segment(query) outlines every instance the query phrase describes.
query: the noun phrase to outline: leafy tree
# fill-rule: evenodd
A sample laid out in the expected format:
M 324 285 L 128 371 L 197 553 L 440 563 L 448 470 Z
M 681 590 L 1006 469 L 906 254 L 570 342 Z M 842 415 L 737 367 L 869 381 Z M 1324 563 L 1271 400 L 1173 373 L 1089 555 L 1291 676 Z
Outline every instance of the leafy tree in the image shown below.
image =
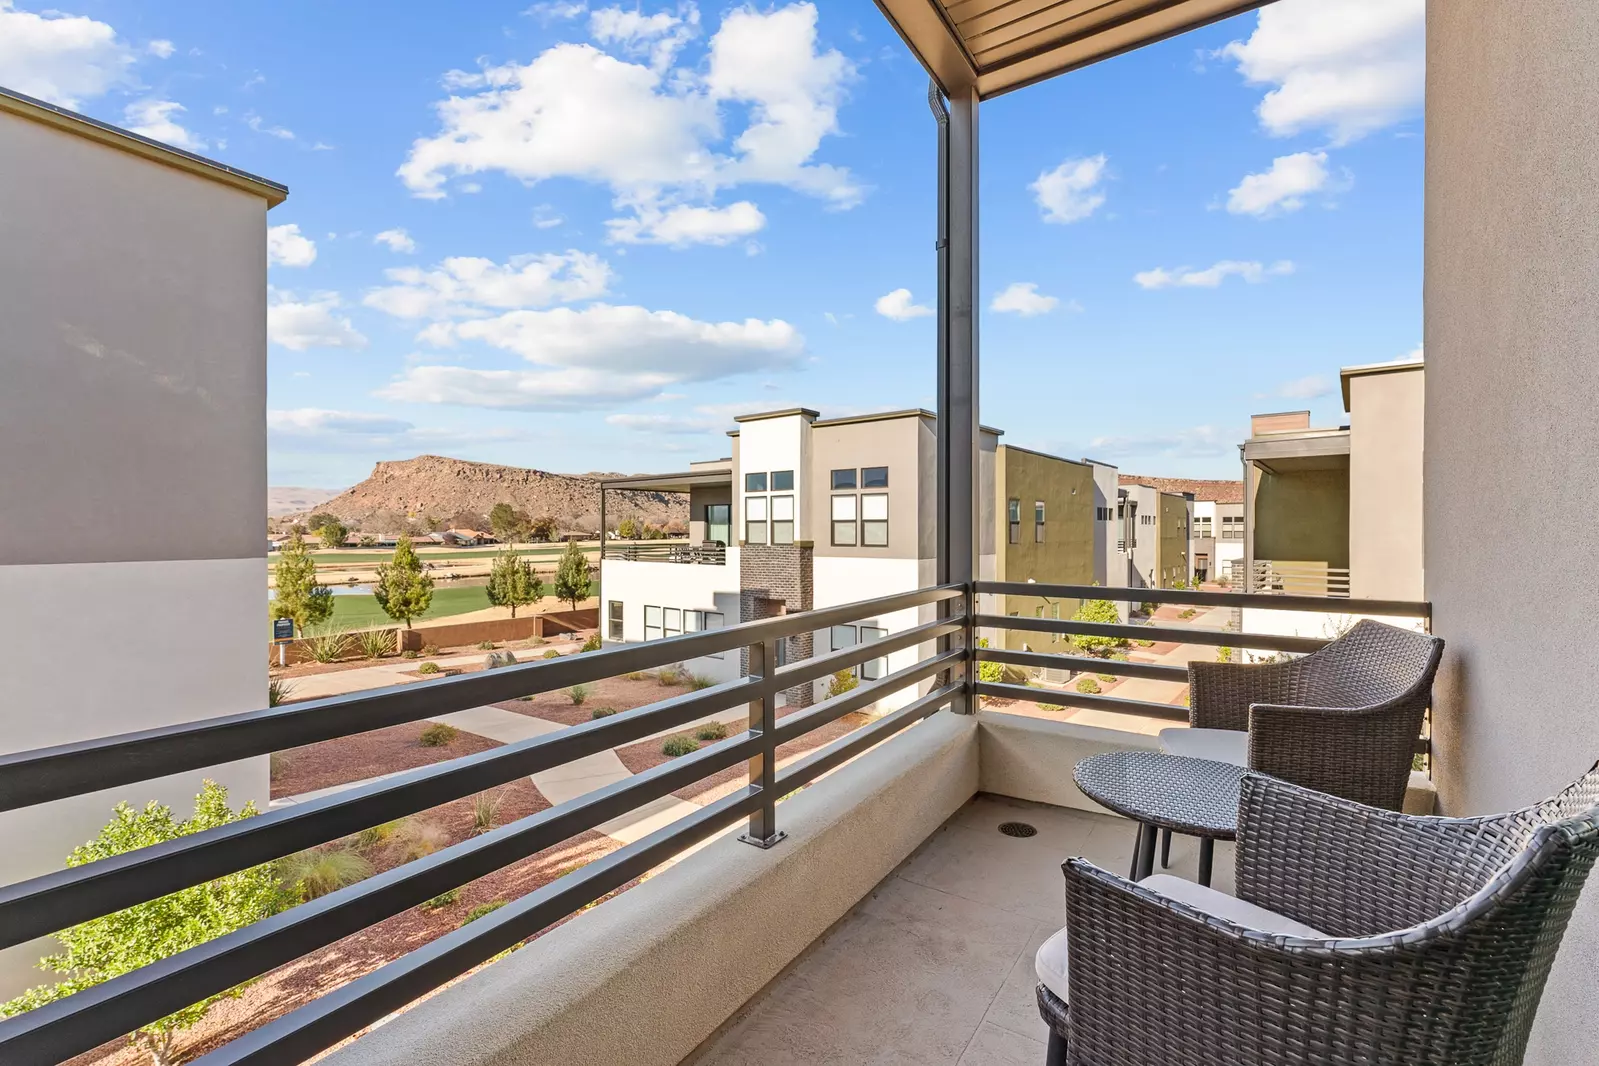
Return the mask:
M 664 532 L 660 527 L 647 523 L 643 526 L 642 535 L 644 540 L 658 540 L 664 538 Z
M 531 560 L 521 557 L 509 545 L 495 557 L 487 587 L 487 595 L 490 603 L 495 606 L 508 606 L 511 610 L 511 617 L 515 619 L 517 607 L 537 602 L 543 595 L 543 584 L 535 571 Z
M 378 542 L 378 537 L 373 534 L 362 534 L 359 538 L 359 546 L 366 548 L 375 547 Z
M 342 547 L 349 532 L 348 527 L 337 519 L 333 519 L 317 528 L 316 532 L 323 546 L 330 549 Z
M 532 540 L 546 542 L 552 541 L 556 538 L 558 527 L 555 518 L 549 515 L 543 515 L 529 521 L 528 530 L 529 535 Z
M 488 517 L 490 527 L 495 537 L 503 542 L 512 543 L 525 531 L 527 524 L 526 516 L 517 511 L 509 502 L 499 502 L 493 506 Z
M 335 515 L 325 512 L 315 512 L 308 517 L 305 522 L 305 527 L 307 531 L 314 533 L 318 532 L 324 526 L 331 523 L 338 523 L 339 519 Z
M 978 680 L 984 683 L 999 683 L 1003 680 L 1004 664 L 987 660 L 978 662 Z M 977 645 L 981 648 L 989 648 L 989 642 L 987 638 L 980 638 Z
M 672 519 L 665 525 L 664 530 L 667 537 L 685 537 L 689 531 L 687 526 L 681 519 Z
M 430 606 L 433 592 L 433 578 L 425 572 L 409 538 L 402 536 L 397 543 L 391 562 L 378 565 L 376 580 L 373 586 L 373 594 L 380 606 L 388 616 L 397 621 L 403 621 L 407 629 L 411 628 L 412 621 L 426 613 Z
M 1072 617 L 1072 621 L 1118 624 L 1121 620 L 1114 603 L 1107 600 L 1085 600 Z M 1073 640 L 1077 647 L 1090 654 L 1100 655 L 1107 654 L 1113 649 L 1127 647 L 1127 638 L 1092 635 L 1076 635 Z
M 278 913 L 288 904 L 274 864 L 264 864 L 81 923 L 55 934 L 63 950 L 42 959 L 39 966 L 60 976 L 56 984 L 36 986 L 0 1007 L 0 1017 L 12 1017 L 161 960 Z M 207 779 L 195 803 L 194 817 L 183 821 L 174 817 L 170 808 L 152 801 L 141 811 L 121 802 L 96 838 L 72 851 L 66 865 L 76 867 L 254 816 L 257 812 L 252 802 L 236 813 L 228 806 L 227 789 Z M 200 1021 L 214 1002 L 240 993 L 243 985 L 203 999 L 141 1028 L 129 1038 L 148 1052 L 155 1066 L 172 1066 L 176 1034 Z
M 317 568 L 300 533 L 295 531 L 280 549 L 275 568 L 276 595 L 268 604 L 271 619 L 291 618 L 302 633 L 310 626 L 326 621 L 333 613 L 332 591 L 317 581 Z
M 617 527 L 617 535 L 622 539 L 631 540 L 639 538 L 639 523 L 633 518 L 629 517 L 622 520 Z
M 478 531 L 485 528 L 485 517 L 480 513 L 463 510 L 455 513 L 449 521 L 450 528 L 461 529 L 467 529 Z
M 569 603 L 574 610 L 580 601 L 589 597 L 592 587 L 592 579 L 586 555 L 575 541 L 570 541 L 559 562 L 554 585 L 555 595 L 560 599 Z

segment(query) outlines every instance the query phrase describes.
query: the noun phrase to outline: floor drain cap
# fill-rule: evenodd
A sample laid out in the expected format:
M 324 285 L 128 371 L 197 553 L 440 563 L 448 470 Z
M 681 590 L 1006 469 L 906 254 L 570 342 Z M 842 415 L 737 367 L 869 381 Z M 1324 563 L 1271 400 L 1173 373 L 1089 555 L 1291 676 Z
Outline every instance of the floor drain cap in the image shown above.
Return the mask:
M 1014 821 L 1007 821 L 998 826 L 999 831 L 1005 835 L 1017 838 L 1029 838 L 1037 835 L 1037 829 L 1032 825 L 1024 822 Z

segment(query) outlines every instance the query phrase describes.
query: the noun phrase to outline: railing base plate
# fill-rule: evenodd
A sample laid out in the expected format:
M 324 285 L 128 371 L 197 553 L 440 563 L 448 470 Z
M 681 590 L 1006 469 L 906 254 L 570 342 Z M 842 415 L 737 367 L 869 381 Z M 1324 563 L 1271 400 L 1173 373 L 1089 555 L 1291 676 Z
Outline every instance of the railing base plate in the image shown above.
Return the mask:
M 742 842 L 764 849 L 769 849 L 786 839 L 787 833 L 780 830 L 765 838 L 755 837 L 747 833 L 741 834 L 738 839 Z

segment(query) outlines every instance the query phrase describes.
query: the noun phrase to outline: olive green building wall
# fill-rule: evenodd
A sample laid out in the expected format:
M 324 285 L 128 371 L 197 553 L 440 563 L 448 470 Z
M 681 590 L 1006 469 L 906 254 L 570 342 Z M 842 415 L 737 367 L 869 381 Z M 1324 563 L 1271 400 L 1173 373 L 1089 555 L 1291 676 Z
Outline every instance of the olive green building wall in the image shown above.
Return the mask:
M 996 574 L 1002 581 L 1092 585 L 1095 573 L 1093 468 L 1089 465 L 1003 444 L 998 450 L 996 466 Z M 1034 617 L 1041 608 L 1045 617 L 1068 618 L 1078 610 L 1079 601 L 1037 597 L 1009 596 L 1004 611 Z M 1067 638 L 1008 631 L 1006 645 L 1018 649 L 1025 642 L 1037 650 L 1063 650 Z M 1020 543 L 1010 544 L 1008 524 L 1009 499 L 1021 501 Z M 1045 503 L 1045 541 L 1038 544 L 1035 532 L 1035 505 L 1039 500 Z

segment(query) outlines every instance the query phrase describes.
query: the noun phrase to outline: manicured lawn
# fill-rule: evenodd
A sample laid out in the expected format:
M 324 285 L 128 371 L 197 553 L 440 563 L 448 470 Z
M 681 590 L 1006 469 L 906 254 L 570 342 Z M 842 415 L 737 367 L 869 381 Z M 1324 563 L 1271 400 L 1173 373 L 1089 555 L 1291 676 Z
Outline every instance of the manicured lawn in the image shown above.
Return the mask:
M 374 597 L 369 594 L 333 596 L 334 610 L 331 625 L 336 628 L 355 629 L 402 624 L 395 623 L 385 615 Z M 423 617 L 427 619 L 446 617 L 484 609 L 490 606 L 484 586 L 444 586 L 435 587 L 430 609 Z
M 319 549 L 311 552 L 318 565 L 329 562 L 386 562 L 392 555 L 392 549 Z M 488 558 L 498 555 L 502 549 L 498 547 L 475 549 L 418 549 L 418 555 L 425 561 L 435 561 L 470 558 Z M 558 557 L 565 552 L 565 544 L 546 544 L 528 547 L 524 546 L 517 549 L 519 555 L 533 558 Z M 594 541 L 579 544 L 589 556 L 597 555 L 598 545 Z M 268 553 L 268 563 L 276 559 L 276 553 Z

